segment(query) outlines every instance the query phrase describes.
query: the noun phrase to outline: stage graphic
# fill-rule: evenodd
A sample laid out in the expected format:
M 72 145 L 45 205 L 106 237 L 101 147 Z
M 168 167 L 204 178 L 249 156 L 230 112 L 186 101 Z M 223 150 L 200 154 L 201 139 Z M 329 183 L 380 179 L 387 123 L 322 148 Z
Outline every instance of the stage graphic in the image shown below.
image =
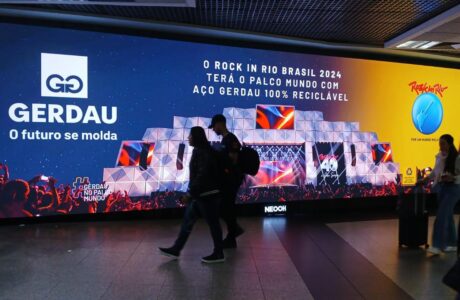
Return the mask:
M 373 149 L 379 144 L 377 133 L 360 131 L 359 122 L 324 121 L 323 113 L 318 111 L 300 111 L 291 106 L 289 109 L 295 121 L 291 129 L 260 129 L 254 124 L 260 113 L 260 104 L 255 108 L 225 108 L 222 112 L 229 124 L 229 130 L 233 132 L 243 144 L 256 149 L 261 160 L 261 166 L 258 175 L 248 178 L 245 187 L 256 188 L 273 188 L 285 186 L 300 187 L 307 185 L 344 185 L 356 183 L 368 183 L 379 186 L 396 182 L 399 171 L 399 165 L 385 157 L 386 161 L 380 160 L 376 163 L 373 157 L 377 153 Z M 174 128 L 147 128 L 142 139 L 148 145 L 155 145 L 152 162 L 147 169 L 137 166 L 124 166 L 104 169 L 103 181 L 107 184 L 109 191 L 128 191 L 129 196 L 146 196 L 158 191 L 186 191 L 189 176 L 187 167 L 181 170 L 176 166 L 180 145 L 185 145 L 189 129 L 194 126 L 206 127 L 212 121 L 208 116 L 187 118 L 176 115 L 173 119 Z M 186 146 L 181 159 L 188 165 L 193 147 Z M 206 129 L 209 141 L 217 143 L 221 139 L 210 129 Z M 351 148 L 355 148 L 356 161 L 354 166 Z M 128 143 L 123 141 L 123 148 Z M 135 157 L 140 156 L 137 151 Z

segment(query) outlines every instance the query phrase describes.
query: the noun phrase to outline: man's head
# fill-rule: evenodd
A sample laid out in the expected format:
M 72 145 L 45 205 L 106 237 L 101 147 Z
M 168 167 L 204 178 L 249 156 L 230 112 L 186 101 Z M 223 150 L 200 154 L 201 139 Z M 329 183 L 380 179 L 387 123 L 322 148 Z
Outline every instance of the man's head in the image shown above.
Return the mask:
M 226 124 L 226 120 L 225 116 L 221 114 L 218 114 L 213 116 L 211 123 L 209 127 L 211 129 L 218 135 L 220 135 L 224 134 L 227 130 Z

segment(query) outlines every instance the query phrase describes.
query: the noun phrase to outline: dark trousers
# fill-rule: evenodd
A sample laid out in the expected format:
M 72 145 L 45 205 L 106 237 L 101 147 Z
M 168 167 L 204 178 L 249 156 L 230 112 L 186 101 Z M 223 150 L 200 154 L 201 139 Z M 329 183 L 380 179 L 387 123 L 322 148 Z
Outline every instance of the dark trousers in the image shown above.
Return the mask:
M 221 210 L 221 216 L 227 226 L 228 234 L 228 238 L 235 238 L 236 234 L 240 228 L 237 222 L 236 213 L 236 204 L 235 204 L 237 193 L 237 188 L 232 190 L 227 190 L 222 193 Z
M 204 218 L 209 226 L 214 245 L 214 253 L 223 253 L 222 242 L 222 231 L 219 219 L 219 211 L 220 199 L 218 195 L 213 195 L 211 196 L 207 196 L 206 199 L 192 199 L 188 205 L 187 205 L 183 221 L 180 232 L 174 246 L 177 250 L 181 251 L 185 245 L 190 234 L 194 226 L 200 215 Z

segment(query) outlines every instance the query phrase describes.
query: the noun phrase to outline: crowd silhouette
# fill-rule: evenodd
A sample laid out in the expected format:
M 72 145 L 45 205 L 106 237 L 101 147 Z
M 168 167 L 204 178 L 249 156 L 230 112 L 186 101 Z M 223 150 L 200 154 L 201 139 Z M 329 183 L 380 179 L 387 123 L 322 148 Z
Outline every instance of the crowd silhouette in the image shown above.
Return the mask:
M 93 201 L 89 202 L 84 200 L 82 188 L 74 189 L 69 185 L 59 184 L 55 178 L 50 177 L 44 182 L 41 176 L 37 176 L 27 181 L 20 179 L 10 179 L 8 165 L 1 165 L 0 170 L 4 170 L 0 177 L 0 218 L 34 217 L 52 215 L 107 213 L 111 212 L 144 211 L 171 208 L 184 207 L 180 199 L 184 192 L 172 191 L 161 191 L 155 192 L 148 196 L 138 197 L 130 197 L 127 191 L 118 191 L 107 194 L 102 202 Z M 390 182 L 380 186 L 374 186 L 368 183 L 334 186 L 330 185 L 320 186 L 309 185 L 301 186 L 275 186 L 252 188 L 248 187 L 242 188 L 238 194 L 236 203 L 241 204 L 249 203 L 282 202 L 328 199 L 336 198 L 343 199 L 369 197 L 394 196 L 412 192 L 410 187 L 403 187 L 396 183 Z M 430 192 L 429 185 L 425 191 Z

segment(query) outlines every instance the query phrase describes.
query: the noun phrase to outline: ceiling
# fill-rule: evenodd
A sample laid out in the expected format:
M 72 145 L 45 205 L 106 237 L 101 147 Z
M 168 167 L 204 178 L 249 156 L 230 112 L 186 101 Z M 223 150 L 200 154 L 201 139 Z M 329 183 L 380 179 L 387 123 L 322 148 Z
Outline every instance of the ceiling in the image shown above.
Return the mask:
M 384 47 L 386 42 L 397 37 L 460 4 L 460 0 L 441 0 L 437 1 L 423 0 L 342 0 L 327 0 L 323 1 L 313 0 L 288 1 L 283 0 L 196 0 L 196 7 L 151 7 L 98 5 L 42 4 L 0 5 L 11 7 L 30 7 L 56 10 L 62 12 L 81 13 L 105 16 L 112 16 L 153 21 L 162 21 L 250 32 L 279 35 L 314 40 L 371 46 Z M 444 50 L 440 49 L 436 52 L 448 55 L 460 56 L 460 50 L 454 51 L 450 46 Z M 454 34 L 460 33 L 460 26 Z
M 390 40 L 385 42 L 385 48 L 391 48 L 408 49 L 416 51 L 423 48 L 427 48 L 426 51 L 442 53 L 445 54 L 460 55 L 460 4 L 442 13 Z

